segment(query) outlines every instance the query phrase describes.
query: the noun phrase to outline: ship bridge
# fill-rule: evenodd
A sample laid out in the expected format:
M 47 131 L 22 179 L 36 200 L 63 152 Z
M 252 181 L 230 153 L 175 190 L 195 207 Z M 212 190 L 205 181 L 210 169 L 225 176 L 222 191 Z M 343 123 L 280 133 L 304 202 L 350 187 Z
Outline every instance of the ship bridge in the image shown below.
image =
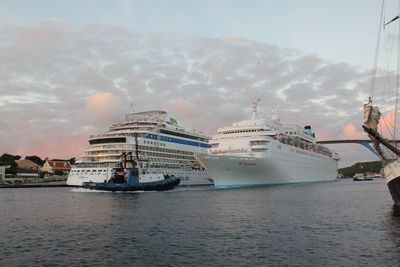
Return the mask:
M 369 139 L 343 139 L 339 140 L 325 140 L 317 141 L 317 143 L 322 145 L 327 144 L 348 144 L 350 143 L 357 144 L 361 145 L 365 147 L 369 150 L 374 154 L 379 157 L 379 156 L 377 152 L 373 146 L 371 144 L 371 140 Z M 382 146 L 380 146 L 382 150 L 385 154 L 391 155 L 392 154 L 389 150 Z M 390 141 L 395 144 L 400 143 L 400 140 L 394 140 L 396 141 Z

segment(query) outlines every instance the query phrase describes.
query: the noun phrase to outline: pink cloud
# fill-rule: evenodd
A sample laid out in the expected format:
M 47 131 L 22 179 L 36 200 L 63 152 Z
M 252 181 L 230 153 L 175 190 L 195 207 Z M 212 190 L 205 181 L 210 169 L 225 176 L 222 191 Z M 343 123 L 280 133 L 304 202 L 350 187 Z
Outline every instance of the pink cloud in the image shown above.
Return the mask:
M 395 116 L 395 112 L 393 108 L 392 110 L 389 111 L 382 116 L 379 121 L 379 130 L 384 136 L 389 137 L 389 138 L 393 136 L 393 128 Z
M 109 124 L 122 119 L 121 113 L 125 110 L 123 106 L 122 100 L 117 96 L 110 92 L 99 92 L 89 96 L 86 105 L 86 110 L 90 121 L 94 123 Z
M 344 137 L 346 139 L 361 139 L 366 138 L 365 134 L 357 129 L 354 123 L 349 123 L 345 125 L 343 129 Z
M 23 147 L 21 146 L 16 149 L 15 154 L 19 155 L 22 157 L 29 155 L 37 155 L 43 159 L 47 157 L 50 158 L 62 158 L 66 159 L 72 157 L 78 157 L 82 155 L 84 150 L 87 146 L 87 141 L 88 136 L 78 136 L 74 137 L 67 137 L 56 139 L 57 138 L 47 139 L 42 141 L 38 143 L 28 145 Z
M 237 35 L 226 35 L 228 36 L 224 36 L 223 39 L 234 43 L 246 44 L 249 43 L 249 40 L 244 37 Z
M 16 155 L 19 155 L 23 157 L 24 156 L 29 154 L 26 149 L 26 147 L 19 146 L 19 148 L 18 146 L 15 152 Z
M 172 101 L 169 107 L 169 109 L 178 119 L 181 118 L 192 118 L 196 117 L 199 113 L 200 112 L 199 108 L 196 103 L 194 103 L 188 100 L 181 98 L 176 98 L 178 99 Z
M 91 134 L 93 134 L 93 128 L 83 126 L 79 131 L 67 136 L 51 135 L 45 138 L 38 140 L 37 142 L 29 143 L 25 145 L 19 145 L 14 153 L 23 157 L 27 155 L 37 155 L 43 159 L 47 157 L 51 159 L 56 158 L 67 159 L 73 157 L 77 158 L 81 156 L 88 145 L 88 139 Z

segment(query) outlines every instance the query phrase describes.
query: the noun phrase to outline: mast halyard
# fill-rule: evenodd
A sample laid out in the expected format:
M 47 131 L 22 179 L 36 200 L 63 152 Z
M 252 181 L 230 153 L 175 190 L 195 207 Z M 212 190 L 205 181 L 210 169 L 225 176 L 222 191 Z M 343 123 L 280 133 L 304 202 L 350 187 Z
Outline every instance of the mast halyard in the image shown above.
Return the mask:
M 396 140 L 396 127 L 397 121 L 398 105 L 398 101 L 400 82 L 399 72 L 400 68 L 400 22 L 399 15 L 397 15 L 389 21 L 385 23 L 384 24 L 384 28 L 388 25 L 397 20 L 398 20 L 398 29 L 397 48 L 397 57 L 396 76 L 396 81 L 395 100 L 394 118 L 393 129 L 393 141 Z M 397 144 L 395 141 L 395 145 L 397 148 Z M 400 6 L 400 0 L 399 1 L 399 8 Z
M 381 177 L 385 179 L 394 203 L 394 207 L 400 207 L 400 151 L 397 147 L 396 142 L 396 130 L 398 107 L 398 102 L 400 82 L 400 77 L 399 73 L 400 67 L 400 23 L 399 14 L 389 21 L 383 24 L 383 28 L 395 21 L 399 21 L 398 27 L 397 46 L 396 78 L 394 112 L 393 125 L 386 125 L 389 135 L 392 135 L 393 141 L 390 141 L 378 132 L 378 126 L 381 115 L 378 107 L 372 105 L 372 97 L 375 84 L 371 84 L 370 91 L 370 95 L 368 103 L 364 105 L 364 123 L 362 126 L 364 130 L 368 135 L 372 142 L 374 147 L 379 155 L 382 159 Z M 386 82 L 390 76 L 389 75 L 389 65 L 390 61 L 388 61 Z M 389 154 L 383 153 L 382 149 L 386 148 L 389 152 L 393 152 Z M 375 83 L 375 77 L 372 77 L 371 81 Z M 385 99 L 382 96 L 382 105 Z M 384 116 L 382 121 L 386 124 Z M 384 6 L 384 0 L 383 0 L 382 9 Z M 393 106 L 391 104 L 390 109 L 392 110 Z M 400 9 L 400 0 L 398 6 Z M 393 134 L 390 132 L 393 128 Z M 400 14 L 400 10 L 396 11 Z M 396 30 L 392 28 L 394 33 Z M 376 69 L 372 74 L 376 73 Z M 382 93 L 386 93 L 384 89 Z M 382 17 L 380 23 L 382 23 Z
M 364 123 L 362 126 L 364 130 L 368 135 L 371 140 L 374 147 L 381 159 L 384 161 L 391 160 L 385 156 L 380 146 L 380 143 L 387 148 L 396 155 L 396 159 L 400 157 L 400 150 L 397 149 L 396 136 L 397 112 L 398 112 L 398 100 L 400 80 L 399 72 L 400 66 L 400 20 L 398 15 L 389 21 L 384 23 L 383 13 L 384 7 L 384 0 L 383 0 L 380 21 L 381 26 L 383 21 L 383 28 L 384 28 L 391 23 L 397 20 L 399 21 L 398 32 L 398 41 L 396 82 L 395 101 L 394 115 L 393 132 L 393 144 L 387 139 L 378 133 L 378 128 L 379 120 L 382 115 L 378 107 L 372 105 L 372 96 L 374 93 L 374 89 L 376 77 L 378 56 L 379 47 L 381 32 L 381 27 L 379 27 L 379 31 L 373 70 L 372 75 L 370 89 L 370 94 L 369 98 L 368 103 L 364 105 Z
M 397 61 L 396 83 L 396 89 L 395 108 L 394 115 L 393 134 L 393 141 L 397 140 L 396 139 L 396 127 L 398 108 L 398 103 L 399 83 L 399 79 L 400 59 L 400 21 L 399 19 L 398 28 L 398 38 Z M 394 19 L 390 20 L 393 21 L 398 20 L 399 18 L 398 14 Z M 396 147 L 397 149 L 397 143 L 395 143 Z

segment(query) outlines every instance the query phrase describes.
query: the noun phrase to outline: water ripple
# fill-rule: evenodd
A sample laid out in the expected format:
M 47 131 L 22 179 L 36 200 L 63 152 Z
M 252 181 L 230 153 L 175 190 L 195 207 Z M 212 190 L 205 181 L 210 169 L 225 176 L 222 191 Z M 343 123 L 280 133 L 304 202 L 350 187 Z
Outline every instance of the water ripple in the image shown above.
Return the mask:
M 210 187 L 180 188 L 167 192 L 126 193 L 121 194 L 97 192 L 84 189 L 55 188 L 47 189 L 2 189 L 0 196 L 2 222 L 0 226 L 0 266 L 209 266 L 322 266 L 395 266 L 400 264 L 400 219 L 392 208 L 390 197 L 383 182 L 379 181 L 360 183 L 343 181 L 333 183 L 287 185 L 270 187 L 229 189 L 217 190 Z

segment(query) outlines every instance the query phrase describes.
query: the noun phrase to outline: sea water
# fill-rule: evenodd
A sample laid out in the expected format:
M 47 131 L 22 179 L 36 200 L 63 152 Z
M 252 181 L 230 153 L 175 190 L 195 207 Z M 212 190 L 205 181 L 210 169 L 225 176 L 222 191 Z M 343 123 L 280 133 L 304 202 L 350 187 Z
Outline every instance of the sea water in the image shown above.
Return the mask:
M 0 266 L 224 266 L 400 266 L 400 218 L 394 214 L 391 199 L 385 183 L 381 180 L 358 182 L 343 180 L 334 182 L 285 185 L 253 188 L 215 189 L 211 187 L 197 187 L 179 188 L 165 192 L 118 193 L 98 192 L 83 189 L 57 188 L 0 189 Z

